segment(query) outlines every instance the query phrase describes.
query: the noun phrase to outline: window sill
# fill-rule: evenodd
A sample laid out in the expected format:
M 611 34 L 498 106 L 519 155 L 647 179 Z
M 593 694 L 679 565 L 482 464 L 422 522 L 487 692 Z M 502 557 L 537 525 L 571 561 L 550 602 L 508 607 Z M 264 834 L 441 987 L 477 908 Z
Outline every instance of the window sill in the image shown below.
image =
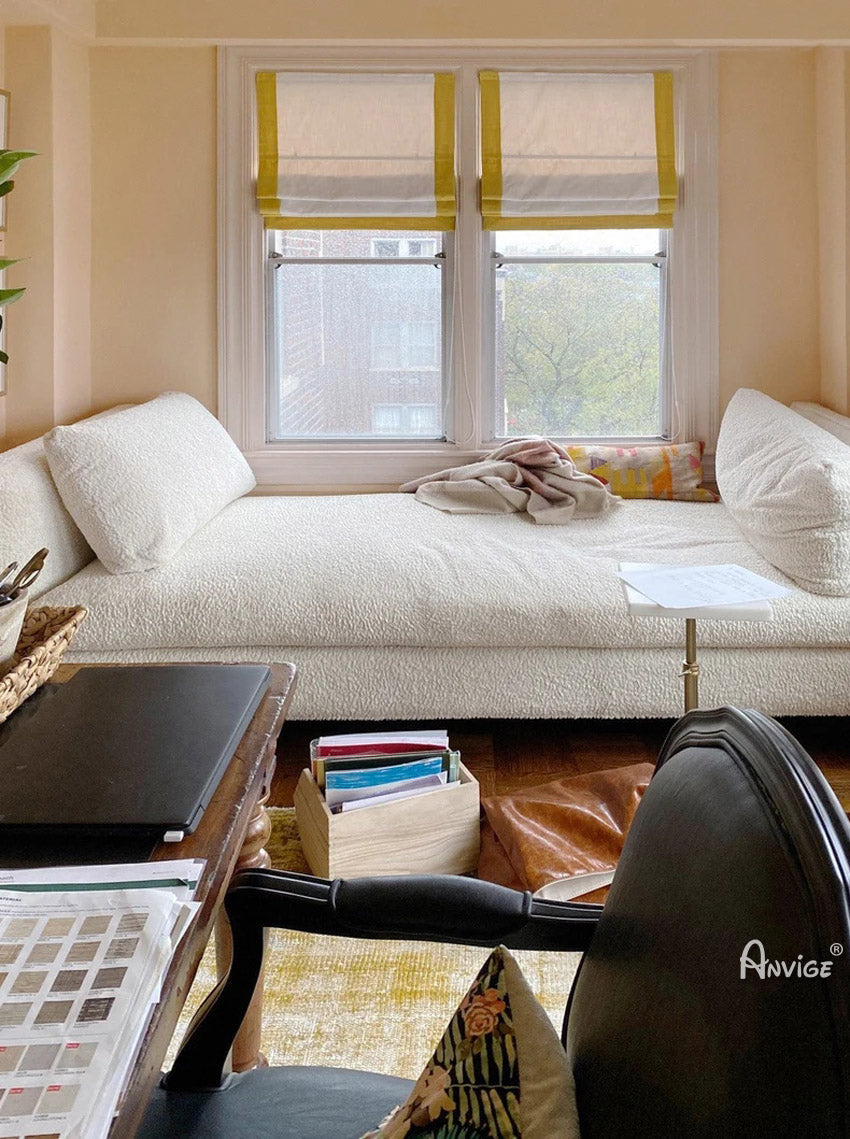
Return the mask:
M 478 461 L 491 451 L 509 440 L 501 439 L 485 443 L 478 449 L 438 443 L 316 443 L 270 444 L 266 447 L 243 452 L 257 479 L 258 493 L 375 493 L 395 490 L 403 483 L 444 469 Z M 671 440 L 643 438 L 634 439 L 588 440 L 579 439 L 559 440 L 565 445 L 610 445 L 627 447 L 657 444 L 669 445 Z M 703 456 L 705 479 L 713 478 L 713 454 Z
M 395 489 L 403 483 L 443 469 L 476 461 L 487 451 L 472 451 L 447 445 L 359 445 L 342 444 L 324 445 L 296 444 L 288 447 L 272 446 L 258 450 L 245 451 L 245 456 L 255 474 L 259 488 L 274 487 L 297 488 L 306 494 L 364 488 Z

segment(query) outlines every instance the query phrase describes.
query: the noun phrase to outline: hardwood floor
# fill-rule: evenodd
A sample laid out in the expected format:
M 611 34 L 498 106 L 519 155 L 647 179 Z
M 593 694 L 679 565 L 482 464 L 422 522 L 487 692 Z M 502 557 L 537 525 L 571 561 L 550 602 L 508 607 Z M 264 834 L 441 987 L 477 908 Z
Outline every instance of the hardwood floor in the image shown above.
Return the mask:
M 532 786 L 561 776 L 654 760 L 673 720 L 460 720 L 440 723 L 447 728 L 452 746 L 460 749 L 464 762 L 480 782 L 482 796 L 504 793 L 523 786 Z M 850 814 L 850 717 L 789 718 L 782 722 L 820 766 L 846 810 Z M 389 730 L 401 726 L 429 727 L 433 724 L 416 724 L 294 721 L 286 724 L 278 744 L 278 766 L 271 790 L 270 805 L 290 807 L 297 779 L 308 758 L 310 740 L 320 735 L 354 731 Z

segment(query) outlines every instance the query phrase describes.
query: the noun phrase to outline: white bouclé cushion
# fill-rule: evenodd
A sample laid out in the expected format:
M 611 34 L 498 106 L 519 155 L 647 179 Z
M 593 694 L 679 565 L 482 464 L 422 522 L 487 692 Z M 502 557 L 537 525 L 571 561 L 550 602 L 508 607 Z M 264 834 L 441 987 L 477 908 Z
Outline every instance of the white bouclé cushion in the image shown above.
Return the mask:
M 44 568 L 30 593 L 31 600 L 65 581 L 94 559 L 93 553 L 62 501 L 48 467 L 41 438 L 0 453 L 0 570 L 14 560 L 22 565 L 41 548 L 46 547 L 49 552 Z
M 850 445 L 850 418 L 840 414 L 820 404 L 811 402 L 796 402 L 791 404 L 791 409 L 821 427 L 845 444 Z
M 115 574 L 151 569 L 168 561 L 192 535 L 231 502 L 250 491 L 256 483 L 250 467 L 221 424 L 199 402 L 185 393 L 167 392 L 142 405 L 55 429 L 44 438 L 44 449 L 55 483 L 70 514 L 107 570 Z
M 809 592 L 850 597 L 850 448 L 825 430 L 760 392 L 741 388 L 730 402 L 724 415 L 716 451 L 716 479 L 723 501 L 753 547 L 772 564 Z

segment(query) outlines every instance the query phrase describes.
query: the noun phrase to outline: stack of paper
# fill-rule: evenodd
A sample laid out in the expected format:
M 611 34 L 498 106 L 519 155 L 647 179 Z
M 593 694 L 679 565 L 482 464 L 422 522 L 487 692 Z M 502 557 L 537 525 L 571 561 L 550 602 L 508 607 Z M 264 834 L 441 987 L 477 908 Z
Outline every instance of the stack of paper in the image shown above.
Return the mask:
M 311 770 L 332 811 L 346 811 L 423 794 L 457 782 L 459 775 L 460 752 L 450 750 L 446 731 L 354 733 L 319 738 L 311 742 Z
M 68 867 L 43 870 L 0 871 L 0 1134 L 97 1138 L 107 1134 L 174 951 L 199 907 L 192 899 L 204 862 L 184 860 L 114 866 Z
M 739 606 L 777 599 L 791 593 L 790 589 L 736 564 L 726 564 L 695 566 L 647 565 L 636 563 L 621 563 L 618 572 L 620 579 L 661 608 L 681 610 L 705 607 L 722 607 Z

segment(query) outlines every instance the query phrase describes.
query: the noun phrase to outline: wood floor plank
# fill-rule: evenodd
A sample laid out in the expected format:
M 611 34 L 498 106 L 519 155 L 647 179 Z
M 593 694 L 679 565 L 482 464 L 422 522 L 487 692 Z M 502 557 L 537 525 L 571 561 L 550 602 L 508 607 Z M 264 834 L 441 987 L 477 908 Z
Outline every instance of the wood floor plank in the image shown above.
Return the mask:
M 504 793 L 574 774 L 643 762 L 654 762 L 672 721 L 652 720 L 467 720 L 445 722 L 451 744 L 461 751 L 464 763 L 480 781 L 482 797 Z M 296 721 L 286 724 L 278 745 L 278 766 L 271 789 L 270 805 L 291 807 L 295 785 L 302 768 L 309 762 L 309 741 L 317 736 L 353 731 L 386 730 L 433 727 L 433 723 L 317 722 Z M 782 722 L 816 761 L 832 786 L 846 812 L 850 813 L 850 717 L 789 718 Z
M 850 815 L 850 717 L 800 717 L 796 718 L 785 718 L 781 722 L 808 752 L 817 764 L 834 791 L 845 812 Z

